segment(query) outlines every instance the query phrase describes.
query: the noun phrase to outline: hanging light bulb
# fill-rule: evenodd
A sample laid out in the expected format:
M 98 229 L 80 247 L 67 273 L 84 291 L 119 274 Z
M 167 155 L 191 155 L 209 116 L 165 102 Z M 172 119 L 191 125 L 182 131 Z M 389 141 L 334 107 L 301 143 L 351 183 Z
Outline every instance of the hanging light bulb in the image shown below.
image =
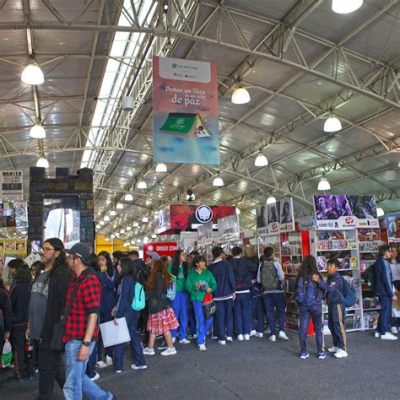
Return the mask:
M 148 223 L 149 221 L 148 217 L 144 216 L 142 219 L 143 224 L 144 223 Z
M 263 167 L 268 165 L 268 160 L 266 156 L 260 152 L 257 156 L 255 160 L 255 166 L 258 167 Z
M 104 221 L 109 222 L 110 221 L 110 217 L 107 215 L 105 216 L 104 217 Z
M 361 7 L 363 3 L 363 0 L 332 0 L 332 10 L 336 13 L 341 14 L 345 14 L 350 13 L 355 11 Z
M 331 115 L 325 120 L 324 127 L 324 132 L 331 133 L 337 132 L 341 130 L 342 130 L 342 125 L 340 121 L 335 115 Z
M 116 208 L 117 209 L 121 210 L 121 209 L 125 208 L 124 207 L 122 203 L 117 203 Z
M 118 213 L 114 210 L 111 210 L 110 212 L 110 216 L 116 216 L 117 214 Z
M 213 186 L 216 187 L 220 187 L 224 186 L 224 182 L 222 178 L 221 177 L 218 177 L 214 178 L 213 182 Z
M 231 102 L 238 105 L 245 104 L 249 102 L 250 102 L 251 99 L 249 93 L 246 88 L 241 87 L 240 88 L 236 88 L 233 92 L 231 98 Z
M 378 207 L 377 210 L 377 216 L 378 218 L 381 217 L 385 215 L 385 213 L 383 209 L 384 208 Z
M 322 177 L 319 182 L 318 185 L 318 190 L 321 191 L 326 191 L 331 189 L 331 187 L 329 182 L 326 177 Z
M 133 230 L 132 229 L 132 227 L 131 226 L 127 226 L 126 230 L 129 231 Z
M 156 172 L 159 173 L 166 173 L 167 171 L 167 166 L 163 163 L 158 163 L 156 166 Z
M 30 132 L 29 134 L 31 138 L 36 139 L 42 139 L 46 138 L 46 133 L 43 125 L 39 122 L 36 123 L 31 127 Z
M 45 169 L 49 168 L 49 163 L 47 159 L 43 156 L 42 156 L 37 160 L 36 167 L 47 168 Z
M 269 196 L 267 199 L 266 204 L 269 205 L 275 204 L 277 201 L 275 197 L 273 196 Z
M 142 180 L 137 183 L 137 188 L 140 189 L 147 189 L 147 185 L 145 181 Z
M 24 83 L 32 85 L 40 85 L 44 83 L 44 75 L 41 69 L 37 64 L 33 63 L 28 65 L 24 68 L 24 69 L 21 76 L 21 79 Z
M 154 240 L 155 238 L 156 240 L 157 236 L 156 234 L 152 234 L 151 236 Z
M 134 227 L 138 227 L 139 225 L 139 223 L 138 222 L 134 222 L 133 225 Z
M 126 195 L 125 193 L 124 200 L 128 202 L 132 202 L 133 200 L 133 195 L 131 193 L 127 193 Z
M 111 234 L 111 239 L 114 239 L 116 237 L 115 234 Z
M 125 234 L 125 229 L 121 229 L 120 232 L 120 234 Z

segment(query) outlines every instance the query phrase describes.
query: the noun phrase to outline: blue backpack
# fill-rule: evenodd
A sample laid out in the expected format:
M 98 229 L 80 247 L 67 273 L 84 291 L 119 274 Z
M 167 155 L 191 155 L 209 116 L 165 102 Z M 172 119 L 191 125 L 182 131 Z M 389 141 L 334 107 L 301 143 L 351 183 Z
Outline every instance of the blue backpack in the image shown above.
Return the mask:
M 315 290 L 314 286 L 312 282 L 308 280 L 304 281 L 302 277 L 299 277 L 299 282 L 301 281 L 303 285 L 302 290 L 299 289 L 301 288 L 297 288 L 294 297 L 295 300 L 299 306 L 308 307 L 313 305 L 315 300 Z
M 136 282 L 134 288 L 134 295 L 131 306 L 133 310 L 138 311 L 144 310 L 146 301 L 145 300 L 145 294 L 143 286 L 138 282 Z
M 342 293 L 343 302 L 346 307 L 352 307 L 356 304 L 357 298 L 355 287 L 350 285 L 348 281 L 344 278 L 342 276 L 343 282 L 343 295 Z

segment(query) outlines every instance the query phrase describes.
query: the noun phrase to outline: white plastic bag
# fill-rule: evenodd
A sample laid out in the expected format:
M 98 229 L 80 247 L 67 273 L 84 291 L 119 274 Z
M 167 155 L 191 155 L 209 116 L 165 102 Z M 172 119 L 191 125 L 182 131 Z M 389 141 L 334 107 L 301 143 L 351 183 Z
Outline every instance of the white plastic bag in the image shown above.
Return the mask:
M 1 364 L 2 368 L 6 368 L 7 367 L 11 364 L 13 356 L 12 355 L 12 351 L 11 342 L 10 344 L 9 340 L 6 340 L 3 348 L 1 360 Z

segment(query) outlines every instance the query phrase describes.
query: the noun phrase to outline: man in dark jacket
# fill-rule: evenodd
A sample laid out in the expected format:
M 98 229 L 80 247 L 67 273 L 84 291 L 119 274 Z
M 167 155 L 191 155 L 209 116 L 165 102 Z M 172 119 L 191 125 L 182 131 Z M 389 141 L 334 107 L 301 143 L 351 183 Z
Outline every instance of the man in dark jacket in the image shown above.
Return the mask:
M 48 273 L 47 289 L 43 288 L 42 293 L 47 294 L 46 310 L 42 321 L 38 321 L 42 326 L 40 333 L 39 356 L 39 396 L 38 400 L 49 400 L 54 398 L 53 391 L 55 379 L 62 390 L 65 382 L 65 376 L 63 360 L 63 351 L 50 350 L 50 344 L 54 331 L 54 327 L 59 321 L 64 311 L 65 300 L 69 281 L 71 275 L 66 265 L 65 255 L 63 254 L 64 246 L 61 240 L 57 238 L 52 238 L 47 240 L 43 243 L 41 256 L 42 260 L 45 265 L 45 273 Z M 32 313 L 30 319 L 41 314 L 39 313 Z
M 395 298 L 393 288 L 393 280 L 391 267 L 389 261 L 391 258 L 391 251 L 389 245 L 385 245 L 380 247 L 378 260 L 377 260 L 375 265 L 376 285 L 376 293 L 379 299 L 380 305 L 378 326 L 376 336 L 381 338 L 383 340 L 397 340 L 398 338 L 390 332 L 390 325 L 392 314 L 392 302 Z
M 214 293 L 214 299 L 217 305 L 216 324 L 219 344 L 225 345 L 227 340 L 228 341 L 232 342 L 233 322 L 233 302 L 235 298 L 235 279 L 232 265 L 227 261 L 223 259 L 223 249 L 217 246 L 212 249 L 212 252 L 214 259 L 213 263 L 209 266 L 209 269 L 213 274 L 217 284 L 217 288 Z
M 258 270 L 258 266 L 246 258 L 242 256 L 242 249 L 236 245 L 232 250 L 233 259 L 230 261 L 233 267 L 235 282 L 235 291 L 236 297 L 234 303 L 234 315 L 237 337 L 238 341 L 250 340 L 251 322 L 252 315 L 251 314 L 251 299 L 250 290 L 252 286 L 252 279 L 254 275 Z

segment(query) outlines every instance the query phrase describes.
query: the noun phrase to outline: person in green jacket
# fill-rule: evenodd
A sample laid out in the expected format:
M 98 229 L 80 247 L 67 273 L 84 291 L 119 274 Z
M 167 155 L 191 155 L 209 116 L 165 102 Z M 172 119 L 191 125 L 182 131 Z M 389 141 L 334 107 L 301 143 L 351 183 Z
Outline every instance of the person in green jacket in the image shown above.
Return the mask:
M 212 273 L 207 270 L 206 259 L 202 256 L 195 256 L 193 260 L 193 265 L 194 269 L 189 272 L 186 282 L 186 289 L 189 293 L 192 300 L 196 318 L 197 330 L 197 342 L 200 351 L 206 351 L 205 340 L 207 333 L 211 328 L 213 320 L 212 317 L 206 320 L 204 316 L 202 305 L 206 293 L 211 293 L 215 291 L 217 286 L 215 279 Z
M 185 288 L 189 267 L 186 261 L 186 253 L 182 250 L 178 250 L 175 254 L 172 264 L 169 265 L 168 272 L 173 276 L 176 287 L 176 294 L 172 306 L 176 317 L 179 323 L 179 343 L 184 344 L 189 344 L 190 342 L 187 338 L 188 316 L 188 310 L 189 296 Z M 171 333 L 172 334 L 173 342 L 175 342 L 178 333 L 178 329 L 174 329 Z

